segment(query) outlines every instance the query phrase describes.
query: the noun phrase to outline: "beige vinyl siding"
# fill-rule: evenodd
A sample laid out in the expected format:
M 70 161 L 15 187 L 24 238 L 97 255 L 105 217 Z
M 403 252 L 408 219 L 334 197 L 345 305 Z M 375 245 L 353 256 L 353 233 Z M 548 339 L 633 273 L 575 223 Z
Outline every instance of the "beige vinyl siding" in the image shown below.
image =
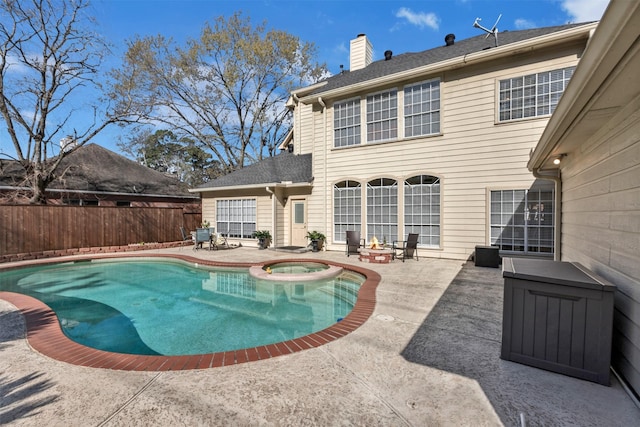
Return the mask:
M 548 121 L 548 117 L 528 119 L 497 124 L 497 87 L 500 79 L 575 65 L 577 61 L 577 50 L 547 55 L 545 62 L 532 64 L 534 58 L 513 58 L 485 71 L 477 69 L 470 73 L 447 72 L 444 76 L 425 76 L 417 81 L 440 77 L 441 105 L 441 135 L 405 139 L 368 145 L 364 134 L 360 146 L 332 149 L 333 111 L 328 101 L 326 112 L 316 111 L 314 151 L 314 190 L 309 202 L 309 228 L 325 230 L 329 250 L 341 250 L 343 237 L 333 235 L 333 184 L 346 179 L 359 181 L 363 185 L 362 202 L 366 203 L 366 184 L 370 179 L 385 177 L 397 179 L 399 185 L 398 212 L 401 226 L 403 221 L 403 179 L 418 175 L 431 175 L 441 177 L 441 241 L 439 249 L 420 249 L 420 255 L 461 259 L 468 259 L 476 245 L 489 244 L 487 209 L 487 190 L 494 188 L 522 189 L 529 188 L 535 179 L 526 167 L 530 150 L 534 148 Z M 403 117 L 403 105 L 400 99 L 399 115 Z M 363 230 L 366 222 L 366 212 L 363 208 Z M 329 146 L 325 161 L 324 141 Z M 398 84 L 397 89 L 400 98 L 403 86 Z M 400 226 L 398 238 L 405 233 Z M 399 125 L 401 136 L 403 128 L 401 119 Z M 324 135 L 322 131 L 322 123 L 326 124 Z
M 372 62 L 373 56 L 373 46 L 365 35 L 358 35 L 357 38 L 350 41 L 350 70 L 354 71 L 365 67 Z
M 272 196 L 256 197 L 256 230 L 269 230 L 271 233 L 273 239 L 274 237 L 274 232 L 272 218 L 272 212 L 273 214 L 272 205 Z
M 305 105 L 301 103 L 296 108 L 295 112 L 296 112 L 294 127 L 294 151 L 296 154 L 312 152 L 314 148 L 313 145 L 314 138 L 312 133 L 304 130 L 312 129 L 314 117 L 312 105 Z
M 276 214 L 275 223 L 276 230 L 273 234 L 274 243 L 275 247 L 288 245 L 289 239 L 289 215 L 288 211 L 289 209 L 289 205 L 283 206 L 281 202 L 276 202 Z
M 316 106 L 314 117 L 314 128 L 313 172 L 314 182 L 311 196 L 307 198 L 307 227 L 308 231 L 316 230 L 321 232 L 326 235 L 329 242 L 330 231 L 333 216 L 331 216 L 328 223 L 326 216 L 331 202 L 327 198 L 327 193 L 333 194 L 332 184 L 327 183 L 327 164 L 325 160 L 329 151 L 329 147 L 333 145 L 333 118 L 327 113 L 327 109 L 323 110 Z
M 202 193 L 202 221 L 209 221 L 212 226 L 215 226 L 216 218 L 216 208 L 215 199 L 211 197 L 208 193 Z
M 563 159 L 562 223 L 562 259 L 579 262 L 602 277 L 617 285 L 615 308 L 613 351 L 612 364 L 636 390 L 640 390 L 640 309 L 640 264 L 637 257 L 640 252 L 640 113 L 637 109 L 634 114 L 628 115 L 628 111 L 624 111 L 612 120 L 619 122 L 614 131 L 595 135 L 592 139 L 581 144 L 580 148 Z
M 289 245 L 290 239 L 290 232 L 289 228 L 290 220 L 290 205 L 284 201 L 289 197 L 283 188 L 275 188 L 275 220 L 274 218 L 275 226 L 275 232 L 272 230 L 273 245 L 276 247 Z

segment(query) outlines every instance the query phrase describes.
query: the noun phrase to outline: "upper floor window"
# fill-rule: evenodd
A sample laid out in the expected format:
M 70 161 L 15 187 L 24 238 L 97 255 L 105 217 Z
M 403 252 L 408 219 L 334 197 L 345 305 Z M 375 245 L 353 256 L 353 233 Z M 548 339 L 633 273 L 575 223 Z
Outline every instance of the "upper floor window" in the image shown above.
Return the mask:
M 575 66 L 503 80 L 499 82 L 499 120 L 504 121 L 552 114 L 574 71 Z
M 393 90 L 367 96 L 366 101 L 367 133 L 367 141 L 372 142 L 383 141 L 397 138 L 398 134 L 397 105 L 397 90 Z
M 360 112 L 360 99 L 355 99 L 337 103 L 333 105 L 334 113 L 334 147 L 340 147 L 356 145 L 360 144 L 361 137 L 360 124 L 361 119 Z
M 404 137 L 410 137 L 437 134 L 440 132 L 440 83 L 438 79 L 432 81 L 419 83 L 412 86 L 405 87 L 404 92 Z

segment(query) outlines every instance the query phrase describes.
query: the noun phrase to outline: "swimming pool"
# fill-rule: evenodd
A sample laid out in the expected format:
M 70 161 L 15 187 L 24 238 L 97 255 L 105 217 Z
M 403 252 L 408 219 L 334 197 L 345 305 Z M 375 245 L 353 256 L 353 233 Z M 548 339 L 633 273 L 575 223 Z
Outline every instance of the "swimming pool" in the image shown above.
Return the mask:
M 293 340 L 327 329 L 349 314 L 354 307 L 364 276 L 350 271 L 331 280 L 278 283 L 263 281 L 250 276 L 247 269 L 215 267 L 164 259 L 122 259 L 118 258 L 42 265 L 0 272 L 0 290 L 34 296 L 53 309 L 66 336 L 83 345 L 109 352 L 143 355 L 180 356 L 234 351 Z

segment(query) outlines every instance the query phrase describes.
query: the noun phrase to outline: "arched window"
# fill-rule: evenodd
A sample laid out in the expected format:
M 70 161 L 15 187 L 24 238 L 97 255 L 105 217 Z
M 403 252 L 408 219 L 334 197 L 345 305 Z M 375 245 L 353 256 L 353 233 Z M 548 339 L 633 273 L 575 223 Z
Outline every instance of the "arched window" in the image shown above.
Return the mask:
M 404 222 L 405 234 L 414 233 L 419 233 L 419 244 L 424 246 L 433 247 L 440 247 L 440 182 L 438 177 L 426 175 L 420 175 L 406 179 L 404 183 Z
M 334 184 L 334 241 L 339 242 L 346 242 L 346 231 L 361 231 L 361 183 L 347 180 Z
M 398 186 L 396 180 L 385 178 L 381 178 L 367 182 L 367 240 L 369 241 L 374 235 L 381 243 L 384 241 L 391 242 L 398 239 Z

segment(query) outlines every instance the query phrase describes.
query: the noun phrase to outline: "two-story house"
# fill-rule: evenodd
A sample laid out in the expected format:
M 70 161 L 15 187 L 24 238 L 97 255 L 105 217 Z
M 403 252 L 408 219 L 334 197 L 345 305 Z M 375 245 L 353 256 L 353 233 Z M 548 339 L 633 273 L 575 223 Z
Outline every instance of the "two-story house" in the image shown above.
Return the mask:
M 404 239 L 408 233 L 419 233 L 419 256 L 468 259 L 477 245 L 498 244 L 504 254 L 512 253 L 553 256 L 556 240 L 555 219 L 557 202 L 553 180 L 535 178 L 526 165 L 597 24 L 589 23 L 499 33 L 496 37 L 482 35 L 459 41 L 450 33 L 442 45 L 422 52 L 397 54 L 387 50 L 383 60 L 372 61 L 373 46 L 364 34 L 351 41 L 350 69 L 315 84 L 292 91 L 288 104 L 293 113 L 293 129 L 281 146 L 283 153 L 189 191 L 202 193 L 203 217 L 232 239 L 249 239 L 255 229 L 270 229 L 276 247 L 307 246 L 306 231 L 318 230 L 328 236 L 324 246 L 329 250 L 344 250 L 346 230 L 357 230 L 369 241 L 375 236 L 380 242 Z

